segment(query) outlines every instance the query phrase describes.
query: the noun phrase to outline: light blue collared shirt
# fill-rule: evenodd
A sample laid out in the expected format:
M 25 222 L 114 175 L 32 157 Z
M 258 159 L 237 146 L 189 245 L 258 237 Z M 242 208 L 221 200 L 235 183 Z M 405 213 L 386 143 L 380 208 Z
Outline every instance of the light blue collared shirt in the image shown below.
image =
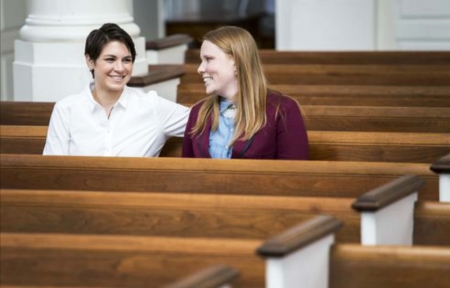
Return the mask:
M 225 99 L 221 97 L 219 109 L 220 110 L 219 119 L 219 123 L 217 131 L 211 131 L 210 134 L 209 151 L 212 158 L 230 159 L 232 154 L 232 147 L 228 146 L 234 134 L 235 125 L 234 121 L 234 117 L 229 117 L 227 114 L 233 110 L 233 104 Z

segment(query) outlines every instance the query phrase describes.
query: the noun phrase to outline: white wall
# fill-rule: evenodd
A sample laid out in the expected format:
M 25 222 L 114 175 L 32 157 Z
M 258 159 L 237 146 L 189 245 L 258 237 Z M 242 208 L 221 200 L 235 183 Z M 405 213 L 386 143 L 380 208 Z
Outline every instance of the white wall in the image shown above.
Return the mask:
M 14 58 L 14 40 L 19 38 L 19 31 L 23 24 L 27 16 L 26 0 L 0 0 L 0 9 L 1 45 L 0 53 L 1 61 L 1 83 L 0 96 L 1 100 L 12 100 L 14 95 L 13 86 L 13 76 L 12 69 Z
M 276 0 L 276 49 L 281 50 L 450 50 L 450 0 Z
M 278 0 L 276 3 L 276 49 L 281 50 L 313 50 L 317 51 L 338 50 L 375 50 L 376 44 L 376 0 Z
M 396 44 L 399 50 L 450 50 L 450 0 L 396 0 L 395 10 L 396 14 Z

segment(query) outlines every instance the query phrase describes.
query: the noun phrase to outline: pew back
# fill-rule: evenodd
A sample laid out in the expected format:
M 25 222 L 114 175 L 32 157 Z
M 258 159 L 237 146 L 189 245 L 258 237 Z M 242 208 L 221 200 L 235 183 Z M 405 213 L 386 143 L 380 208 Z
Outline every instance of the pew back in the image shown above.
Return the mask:
M 224 161 L 220 159 L 141 158 L 106 157 L 48 156 L 34 155 L 0 154 L 0 188 L 17 189 L 39 189 L 62 190 L 155 192 L 164 192 L 238 194 L 250 193 L 258 195 L 332 197 L 357 198 L 363 191 L 367 191 L 406 174 L 417 175 L 427 182 L 419 194 L 419 200 L 438 200 L 438 175 L 429 170 L 429 164 L 331 161 L 291 161 L 269 160 L 242 160 Z
M 182 193 L 124 193 L 112 192 L 29 190 L 15 190 L 1 189 L 1 221 L 2 232 L 25 233 L 107 234 L 122 235 L 223 238 L 258 239 L 262 240 L 273 236 L 301 222 L 308 220 L 314 215 L 322 213 L 334 215 L 346 224 L 337 234 L 338 241 L 360 243 L 359 214 L 350 209 L 352 198 L 293 197 L 273 196 L 251 196 L 250 192 L 243 195 L 233 195 Z
M 450 72 L 447 65 L 431 65 L 426 67 L 419 65 L 403 65 L 399 66 L 385 65 L 297 65 L 268 64 L 263 67 L 269 84 L 278 84 L 337 85 L 381 85 L 408 86 L 412 85 L 423 86 L 450 86 Z M 193 83 L 201 84 L 203 80 L 197 72 L 198 65 L 192 64 L 184 64 L 184 69 L 185 73 L 180 80 L 180 84 Z
M 354 51 L 328 51 L 324 52 L 310 51 L 279 51 L 271 49 L 259 49 L 259 55 L 263 64 L 310 64 L 357 65 L 379 64 L 388 65 L 450 65 L 450 53 L 445 51 Z M 200 49 L 188 49 L 185 53 L 185 63 L 200 64 Z
M 369 85 L 365 86 L 355 85 L 321 85 L 279 84 L 268 87 L 271 89 L 292 97 L 298 101 L 303 105 L 322 105 L 345 106 L 368 106 L 409 107 L 450 107 L 450 87 L 446 86 L 379 86 Z M 207 97 L 204 84 L 179 84 L 177 91 L 177 103 L 195 103 Z
M 0 269 L 2 277 L 0 285 L 92 287 L 150 287 L 156 287 L 168 284 L 207 266 L 218 263 L 233 267 L 242 273 L 240 278 L 236 282 L 236 287 L 264 287 L 264 262 L 255 255 L 254 251 L 261 242 L 255 240 L 152 237 L 126 236 L 43 234 L 0 233 L 1 261 Z
M 308 131 L 309 149 L 309 160 L 343 161 L 399 162 L 418 163 L 432 163 L 450 152 L 450 134 L 434 133 L 413 133 L 391 132 L 352 132 L 330 131 Z M 4 154 L 42 154 L 46 137 L 46 127 L 16 126 L 7 125 L 0 127 L 0 152 Z M 172 138 L 167 141 L 162 150 L 160 156 L 165 157 L 182 157 L 182 138 Z

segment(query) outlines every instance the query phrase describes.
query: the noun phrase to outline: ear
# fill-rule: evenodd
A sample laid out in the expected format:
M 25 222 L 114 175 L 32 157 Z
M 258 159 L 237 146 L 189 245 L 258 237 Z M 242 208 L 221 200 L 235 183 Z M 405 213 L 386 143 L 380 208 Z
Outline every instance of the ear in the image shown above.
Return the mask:
M 93 70 L 95 65 L 93 64 L 95 64 L 93 60 L 86 54 L 85 56 L 87 67 L 88 65 L 89 70 Z

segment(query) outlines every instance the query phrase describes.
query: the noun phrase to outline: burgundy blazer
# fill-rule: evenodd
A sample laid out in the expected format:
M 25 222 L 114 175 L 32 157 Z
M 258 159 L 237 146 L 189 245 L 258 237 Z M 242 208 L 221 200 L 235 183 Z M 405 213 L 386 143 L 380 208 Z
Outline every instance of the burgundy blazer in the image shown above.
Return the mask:
M 302 116 L 297 104 L 294 100 L 279 93 L 275 92 L 270 92 L 267 97 L 267 124 L 248 141 L 237 140 L 233 145 L 231 158 L 264 159 L 281 159 L 304 160 L 308 159 L 308 141 L 307 134 Z M 198 114 L 202 101 L 192 107 L 184 135 L 182 157 L 211 158 L 209 151 L 209 139 L 212 122 L 211 117 L 207 119 L 205 132 L 199 135 L 188 135 L 197 120 Z M 276 118 L 275 115 L 277 106 L 280 107 Z

